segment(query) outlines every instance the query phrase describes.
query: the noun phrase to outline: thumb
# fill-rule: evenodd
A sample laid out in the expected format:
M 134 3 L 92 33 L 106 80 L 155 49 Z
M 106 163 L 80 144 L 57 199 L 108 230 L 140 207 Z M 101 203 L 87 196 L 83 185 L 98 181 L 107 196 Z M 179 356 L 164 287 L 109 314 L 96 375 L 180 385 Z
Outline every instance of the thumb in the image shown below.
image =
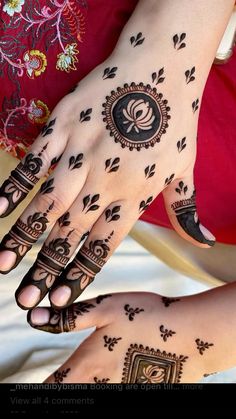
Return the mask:
M 215 237 L 200 223 L 196 206 L 196 196 L 193 179 L 193 174 L 180 179 L 176 179 L 163 190 L 163 195 L 166 209 L 171 223 L 178 234 L 185 239 L 197 246 L 204 248 L 215 245 Z
M 99 296 L 96 298 L 72 304 L 72 305 L 67 308 L 60 310 L 53 309 L 52 307 L 38 307 L 28 312 L 27 319 L 28 323 L 35 329 L 53 333 L 60 333 L 64 332 L 77 331 L 88 328 L 95 327 L 101 327 L 108 323 L 108 316 L 104 314 L 110 304 L 106 302 L 108 298 L 113 296 L 110 294 Z

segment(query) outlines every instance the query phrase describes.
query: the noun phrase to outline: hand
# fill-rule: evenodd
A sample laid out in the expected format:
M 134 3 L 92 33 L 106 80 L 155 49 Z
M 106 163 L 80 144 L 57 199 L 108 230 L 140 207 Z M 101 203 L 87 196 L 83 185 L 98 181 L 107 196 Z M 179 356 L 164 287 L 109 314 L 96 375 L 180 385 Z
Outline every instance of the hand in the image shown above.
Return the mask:
M 41 187 L 39 192 L 1 243 L 0 265 L 2 273 L 7 273 L 16 266 L 49 224 L 55 224 L 33 266 L 23 279 L 16 293 L 17 302 L 21 308 L 32 308 L 42 300 L 52 286 L 50 298 L 53 307 L 62 307 L 71 304 L 91 282 L 137 219 L 159 193 L 163 191 L 167 211 L 174 227 L 182 237 L 201 247 L 208 247 L 214 244 L 214 237 L 200 224 L 196 211 L 193 171 L 196 151 L 196 136 L 199 106 L 203 88 L 212 59 L 211 54 L 203 66 L 201 54 L 192 55 L 200 49 L 191 40 L 194 24 L 190 25 L 188 34 L 175 35 L 163 29 L 163 25 L 172 19 L 169 8 L 164 18 L 160 13 L 160 45 L 156 40 L 156 32 L 145 31 L 137 33 L 136 26 L 142 19 L 143 6 L 147 7 L 147 2 L 141 2 L 125 29 L 115 50 L 109 59 L 94 70 L 81 82 L 75 91 L 64 98 L 55 109 L 49 121 L 25 158 L 12 173 L 9 179 L 4 182 L 0 192 L 0 205 L 2 216 L 8 215 L 24 198 L 37 181 L 47 173 L 51 165 L 60 160 L 55 170 Z M 67 265 L 79 242 L 89 232 L 88 237 L 73 261 Z M 214 52 L 215 43 L 206 37 L 208 42 Z M 211 34 L 208 20 L 205 24 Z

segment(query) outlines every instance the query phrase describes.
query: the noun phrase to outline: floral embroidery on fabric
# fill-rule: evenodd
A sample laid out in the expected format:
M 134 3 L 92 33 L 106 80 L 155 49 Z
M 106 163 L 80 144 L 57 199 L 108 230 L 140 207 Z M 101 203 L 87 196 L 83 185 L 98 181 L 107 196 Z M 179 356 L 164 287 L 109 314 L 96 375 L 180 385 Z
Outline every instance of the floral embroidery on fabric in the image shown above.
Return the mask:
M 62 75 L 59 81 L 72 71 L 77 71 L 79 67 L 79 46 L 82 41 L 85 30 L 85 17 L 87 10 L 87 1 L 83 0 L 6 0 L 0 3 L 0 77 L 7 81 L 7 87 L 4 91 L 0 105 L 0 147 L 18 157 L 22 157 L 29 146 L 37 136 L 43 124 L 47 121 L 50 111 L 45 93 L 53 68 Z M 40 86 L 43 86 L 43 96 L 39 97 Z

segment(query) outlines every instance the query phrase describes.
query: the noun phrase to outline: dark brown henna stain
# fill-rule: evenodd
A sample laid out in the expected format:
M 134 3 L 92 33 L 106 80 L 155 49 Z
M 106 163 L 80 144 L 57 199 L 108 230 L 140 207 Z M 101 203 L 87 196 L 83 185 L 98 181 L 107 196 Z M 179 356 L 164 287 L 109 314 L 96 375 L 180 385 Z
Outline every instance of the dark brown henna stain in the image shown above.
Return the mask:
M 177 142 L 177 148 L 179 153 L 183 151 L 186 147 L 186 137 L 183 137 L 182 139 Z
M 120 143 L 122 148 L 128 147 L 131 152 L 135 148 L 138 152 L 143 148 L 153 147 L 156 143 L 160 142 L 161 136 L 167 132 L 168 124 L 170 107 L 167 106 L 168 101 L 164 99 L 162 94 L 157 92 L 157 88 L 153 88 L 149 85 L 131 83 L 130 85 L 124 84 L 124 88 L 118 87 L 116 91 L 111 91 L 111 95 L 106 97 L 106 101 L 103 105 L 104 109 L 102 113 L 104 116 L 103 120 L 106 125 L 106 129 L 110 131 L 110 136 L 113 137 L 115 142 Z
M 189 83 L 194 81 L 195 79 L 195 67 L 193 67 L 189 70 L 186 70 L 185 72 L 186 84 L 190 84 Z
M 200 355 L 203 355 L 205 350 L 210 348 L 210 347 L 215 345 L 212 343 L 205 342 L 198 338 L 195 340 L 197 347 L 198 352 L 199 350 Z
M 203 374 L 203 377 L 206 377 L 217 374 L 219 372 L 212 372 L 214 373 L 209 373 Z
M 159 73 L 153 72 L 152 75 L 152 84 L 153 82 L 156 86 L 157 85 L 164 82 L 165 79 L 164 74 L 164 67 L 162 68 L 157 72 Z
M 200 228 L 200 222 L 196 210 L 196 201 L 195 190 L 190 198 L 174 202 L 171 206 L 172 209 L 175 213 L 178 221 L 180 225 L 186 233 L 199 242 L 204 244 L 208 244 L 209 246 L 213 246 L 216 241 L 207 239 L 203 234 Z
M 98 209 L 99 209 L 99 205 L 95 204 L 95 202 L 97 202 L 99 200 L 100 196 L 99 194 L 96 194 L 91 197 L 90 195 L 85 196 L 83 199 L 83 212 L 86 208 L 85 214 L 86 213 L 90 211 L 94 211 Z
M 0 251 L 8 250 L 14 252 L 16 255 L 16 260 L 13 266 L 7 271 L 0 271 L 2 274 L 6 274 L 17 266 L 25 255 L 46 229 L 49 221 L 47 217 L 49 213 L 52 209 L 54 205 L 54 201 L 44 213 L 37 212 L 32 215 L 28 216 L 25 224 L 21 219 L 18 219 L 15 225 L 11 229 L 8 234 L 4 236 L 0 245 Z
M 54 379 L 55 381 L 53 382 L 57 383 L 61 383 L 65 380 L 63 379 L 66 378 L 68 374 L 71 370 L 71 368 L 67 368 L 67 369 L 61 371 L 59 370 L 55 371 L 53 375 L 54 375 Z
M 109 222 L 116 221 L 120 219 L 120 215 L 118 214 L 119 210 L 120 212 L 121 206 L 116 206 L 111 209 L 107 209 L 105 212 L 105 217 L 107 222 Z
M 78 169 L 82 166 L 83 162 L 82 163 L 83 157 L 83 153 L 81 153 L 76 156 L 71 156 L 69 160 L 69 169 L 71 170 Z
M 113 68 L 107 67 L 109 68 L 105 68 L 103 75 L 103 80 L 110 78 L 114 78 L 116 76 L 116 72 L 118 68 L 119 67 L 111 67 Z
M 154 384 L 161 383 L 180 383 L 183 368 L 183 364 L 189 358 L 186 356 L 173 354 L 163 351 L 162 353 L 159 349 L 155 350 L 152 348 L 142 346 L 144 345 L 131 344 L 126 354 L 123 371 L 122 383 L 150 383 Z
M 144 309 L 136 308 L 135 309 L 129 306 L 131 305 L 127 304 L 124 306 L 125 314 L 127 315 L 129 320 L 132 321 L 134 320 L 135 315 L 141 313 L 139 312 L 144 312 Z
M 145 175 L 145 178 L 148 179 L 154 176 L 155 172 L 156 165 L 154 164 L 150 165 L 152 166 L 147 166 L 144 171 Z
M 199 107 L 199 99 L 197 99 L 192 103 L 192 108 L 194 114 L 198 109 Z
M 162 337 L 164 342 L 166 342 L 168 338 L 174 336 L 172 335 L 176 334 L 176 332 L 171 330 L 166 329 L 164 326 L 165 325 L 161 325 L 159 329 L 161 333 L 161 337 Z
M 142 44 L 144 42 L 145 38 L 145 36 L 144 38 L 142 32 L 140 32 L 135 36 L 131 36 L 130 41 L 131 45 L 134 47 L 135 47 Z
M 92 108 L 87 109 L 86 111 L 82 111 L 80 114 L 80 122 L 84 122 L 92 120 L 91 119 Z
M 41 132 L 42 137 L 44 137 L 52 133 L 53 132 L 53 128 L 56 122 L 56 118 L 54 118 L 54 119 L 47 123 L 43 128 Z
M 83 245 L 72 262 L 67 266 L 60 278 L 60 287 L 64 285 L 69 287 L 71 290 L 71 296 L 65 306 L 69 306 L 84 290 L 94 279 L 95 275 L 100 272 L 100 271 L 104 265 L 109 252 L 110 251 L 109 242 L 115 232 L 112 231 L 109 236 L 105 239 L 90 241 L 89 246 Z M 53 287 L 53 291 L 59 287 L 58 285 L 55 287 Z M 51 304 L 56 307 L 52 301 Z
M 166 186 L 170 185 L 174 178 L 175 174 L 172 174 L 170 177 L 165 179 L 165 186 Z
M 109 351 L 113 351 L 114 347 L 118 342 L 118 341 L 122 339 L 121 337 L 115 338 L 117 337 L 108 337 L 106 334 L 104 337 L 103 335 L 104 343 L 104 347 L 107 347 Z
M 104 295 L 99 295 L 96 299 L 96 304 L 100 304 L 103 300 L 107 298 L 112 297 L 112 294 L 102 294 Z
M 41 171 L 43 165 L 43 161 L 41 157 L 45 150 L 47 150 L 48 142 L 41 150 L 37 156 L 32 153 L 27 154 L 23 162 L 19 163 L 17 167 L 11 172 L 10 176 L 3 184 L 0 189 L 0 196 L 5 197 L 8 201 L 9 205 L 4 213 L 0 215 L 0 219 L 10 214 L 15 208 L 27 195 L 29 191 L 31 191 L 39 180 L 39 177 L 35 176 Z
M 99 379 L 96 377 L 94 377 L 94 382 L 97 383 L 106 383 L 110 381 L 110 379 L 109 378 L 105 378 Z
M 75 327 L 74 314 L 73 310 L 73 306 L 62 310 L 56 310 L 51 307 L 47 308 L 49 312 L 49 321 L 45 324 L 39 325 L 35 325 L 31 320 L 31 314 L 32 310 L 29 310 L 27 314 L 27 321 L 30 325 L 32 327 L 38 330 L 39 330 L 51 333 L 56 334 L 73 331 Z
M 105 171 L 109 172 L 107 173 L 116 172 L 119 168 L 120 159 L 121 158 L 117 157 L 116 158 L 112 160 L 111 158 L 106 160 L 105 165 Z
M 181 299 L 177 298 L 163 297 L 165 296 L 161 297 L 162 302 L 166 308 L 167 307 L 168 307 L 173 303 L 180 301 L 180 300 Z
M 152 202 L 153 201 L 153 197 L 152 196 L 148 198 L 147 201 L 143 201 L 145 200 L 141 201 L 141 202 L 139 206 L 139 211 L 140 213 L 146 210 L 147 210 L 147 209 Z
M 185 42 L 182 41 L 184 41 L 186 37 L 186 33 L 182 33 L 180 34 L 175 34 L 172 39 L 173 40 L 174 48 L 177 50 L 179 50 L 185 47 L 186 47 L 186 46 Z
M 52 179 L 49 179 L 42 184 L 40 189 L 39 193 L 43 194 L 47 194 L 51 193 L 54 189 L 54 178 L 50 178 Z
M 186 186 L 183 181 L 180 181 L 177 188 L 175 190 L 177 193 L 181 195 L 183 192 L 184 196 L 187 192 L 188 190 L 187 184 Z
M 61 228 L 64 227 L 66 227 L 70 225 L 70 214 L 71 213 L 67 212 L 65 213 L 58 219 L 58 223 Z
M 58 163 L 61 159 L 62 155 L 62 153 L 60 156 L 56 157 L 53 158 L 51 162 L 51 168 L 53 169 Z

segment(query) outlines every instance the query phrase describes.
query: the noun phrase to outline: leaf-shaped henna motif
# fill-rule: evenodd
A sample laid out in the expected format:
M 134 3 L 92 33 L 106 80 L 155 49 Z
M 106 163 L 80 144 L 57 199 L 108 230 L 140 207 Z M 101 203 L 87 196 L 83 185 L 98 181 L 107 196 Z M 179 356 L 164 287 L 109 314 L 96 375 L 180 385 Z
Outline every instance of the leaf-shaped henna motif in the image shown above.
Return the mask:
M 127 304 L 124 306 L 125 314 L 129 317 L 127 318 L 131 321 L 133 321 L 136 314 L 140 314 L 139 313 L 144 311 L 144 309 L 136 308 L 135 309 L 129 306 L 131 305 Z
M 103 75 L 103 80 L 110 78 L 114 78 L 116 76 L 116 72 L 118 68 L 119 67 L 113 67 L 111 68 L 109 67 L 105 69 Z
M 161 83 L 165 80 L 164 73 L 164 68 L 165 67 L 161 68 L 158 72 L 157 74 L 156 72 L 152 73 L 152 82 L 156 84 L 156 85 Z
M 182 139 L 177 142 L 177 148 L 179 153 L 185 149 L 186 147 L 186 137 L 183 137 Z
M 69 221 L 70 215 L 70 214 L 71 213 L 67 212 L 61 216 L 58 220 L 59 226 L 61 227 L 65 227 L 70 225 L 70 219 Z
M 134 47 L 135 47 L 142 44 L 143 43 L 145 39 L 142 34 L 142 32 L 140 32 L 135 36 L 131 36 L 130 41 L 131 45 Z
M 111 209 L 108 209 L 105 211 L 105 215 L 106 219 L 107 222 L 116 221 L 120 219 L 120 215 L 118 213 L 120 210 L 121 206 L 116 206 Z
M 169 185 L 173 180 L 175 175 L 176 174 L 172 174 L 170 177 L 165 179 L 165 186 Z
M 105 343 L 104 342 L 104 347 L 107 347 L 109 351 L 113 351 L 114 347 L 118 342 L 118 341 L 122 339 L 121 337 L 117 338 L 115 337 L 111 338 L 113 337 L 108 337 L 106 334 L 103 338 Z
M 86 213 L 90 211 L 94 211 L 98 209 L 99 207 L 99 205 L 94 205 L 94 203 L 98 201 L 100 196 L 99 194 L 96 194 L 91 197 L 88 194 L 83 200 L 83 212 L 86 208 Z
M 83 153 L 81 153 L 76 156 L 71 156 L 69 160 L 69 169 L 72 170 L 80 168 L 82 166 L 83 162 L 82 163 L 83 157 Z
M 180 35 L 176 34 L 174 35 L 172 39 L 173 39 L 174 48 L 177 50 L 179 50 L 185 47 L 186 47 L 186 46 L 185 42 L 183 42 L 186 37 L 186 33 L 181 33 Z
M 61 370 L 63 371 L 58 370 L 54 372 L 54 377 L 55 383 L 62 383 L 67 376 L 71 369 L 72 368 L 68 368 L 64 370 Z
M 198 339 L 195 340 L 197 347 L 197 349 L 202 356 L 205 350 L 210 348 L 210 347 L 215 345 L 212 343 L 205 342 L 198 338 Z
M 161 333 L 161 337 L 162 337 L 164 342 L 166 342 L 168 338 L 174 336 L 172 335 L 176 334 L 176 332 L 171 330 L 166 329 L 164 326 L 165 325 L 161 325 L 159 329 Z
M 44 137 L 52 133 L 53 131 L 53 126 L 55 125 L 56 119 L 55 117 L 54 119 L 50 121 L 47 125 L 44 126 L 41 132 L 42 137 Z
M 198 109 L 199 107 L 199 99 L 197 99 L 192 103 L 192 108 L 194 114 Z
M 80 122 L 83 122 L 91 120 L 91 118 L 92 108 L 90 108 L 86 110 L 81 112 L 80 115 Z
M 141 202 L 139 206 L 139 212 L 143 212 L 143 211 L 147 210 L 147 209 L 153 200 L 153 197 L 152 196 L 148 198 L 147 201 L 143 201 L 145 200 L 141 201 Z
M 193 81 L 195 80 L 195 75 L 194 77 L 195 71 L 195 67 L 193 67 L 189 70 L 185 71 L 186 84 L 188 84 Z
M 109 172 L 107 173 L 116 172 L 119 168 L 120 159 L 121 158 L 117 157 L 112 160 L 111 158 L 106 160 L 105 165 L 105 171 Z
M 186 184 L 185 186 L 183 181 L 180 181 L 177 188 L 175 190 L 177 193 L 181 195 L 183 192 L 185 195 L 188 190 L 188 188 Z
M 50 179 L 45 182 L 41 185 L 40 192 L 42 194 L 47 194 L 51 193 L 54 189 L 54 185 L 53 187 L 54 182 L 54 178 L 53 178 L 51 179 Z
M 156 165 L 154 164 L 150 166 L 147 166 L 144 171 L 145 175 L 145 178 L 148 179 L 152 177 L 153 175 L 154 177 Z

